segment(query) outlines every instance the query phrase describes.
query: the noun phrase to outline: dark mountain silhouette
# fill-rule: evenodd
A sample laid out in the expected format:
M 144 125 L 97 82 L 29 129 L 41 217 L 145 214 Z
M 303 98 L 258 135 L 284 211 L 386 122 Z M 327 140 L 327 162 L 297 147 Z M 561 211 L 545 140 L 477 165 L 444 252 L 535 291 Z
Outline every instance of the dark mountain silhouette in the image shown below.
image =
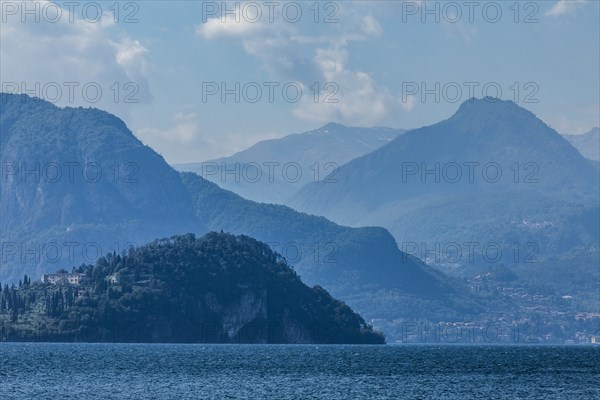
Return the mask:
M 25 285 L 12 289 L 7 286 L 0 292 L 0 340 L 145 342 L 290 343 L 342 343 L 375 344 L 383 343 L 383 336 L 377 333 L 346 305 L 334 299 L 322 287 L 307 288 L 281 257 L 265 244 L 245 236 L 210 233 L 199 239 L 190 234 L 159 240 L 132 250 L 124 255 L 110 254 L 99 259 L 95 264 L 81 266 L 73 272 L 82 275 L 78 285 L 31 283 L 25 277 Z
M 1 282 L 15 282 L 25 274 L 36 276 L 83 263 L 90 264 L 102 255 L 114 251 L 121 253 L 132 244 L 141 245 L 157 238 L 190 232 L 202 235 L 210 230 L 249 235 L 270 244 L 274 250 L 284 255 L 306 283 L 321 285 L 335 296 L 345 300 L 369 316 L 410 314 L 414 312 L 405 302 L 426 304 L 437 313 L 445 315 L 459 308 L 477 312 L 477 307 L 461 304 L 463 296 L 456 285 L 415 258 L 402 253 L 391 235 L 383 228 L 348 228 L 332 223 L 324 218 L 299 213 L 287 207 L 254 203 L 225 190 L 192 173 L 177 174 L 158 154 L 135 138 L 121 120 L 100 110 L 77 108 L 60 108 L 27 96 L 3 95 L 1 115 L 3 178 L 1 182 L 1 218 L 2 260 Z M 65 163 L 77 163 L 79 176 L 72 181 L 64 173 L 58 178 L 52 175 L 51 166 L 55 164 L 65 169 Z M 39 165 L 40 179 L 34 179 L 26 173 L 15 173 L 11 168 L 22 165 Z M 91 165 L 103 172 L 100 180 L 93 179 Z M 394 293 L 394 300 L 387 301 L 378 292 Z M 87 179 L 80 170 L 90 166 Z M 115 179 L 114 167 L 119 166 Z

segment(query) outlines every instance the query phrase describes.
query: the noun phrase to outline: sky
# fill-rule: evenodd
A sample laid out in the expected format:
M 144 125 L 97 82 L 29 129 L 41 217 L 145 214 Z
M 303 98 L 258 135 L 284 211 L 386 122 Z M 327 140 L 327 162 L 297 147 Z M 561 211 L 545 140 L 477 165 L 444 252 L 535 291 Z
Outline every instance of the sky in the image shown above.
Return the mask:
M 432 124 L 453 115 L 460 103 L 472 97 L 492 96 L 514 101 L 533 112 L 560 133 L 581 134 L 600 124 L 600 2 L 592 0 L 502 1 L 183 1 L 29 2 L 0 0 L 0 79 L 3 92 L 28 93 L 62 106 L 96 107 L 108 111 L 123 119 L 138 138 L 156 150 L 171 164 L 203 161 L 233 154 L 259 141 L 314 129 L 331 121 L 354 126 L 386 126 L 410 129 Z

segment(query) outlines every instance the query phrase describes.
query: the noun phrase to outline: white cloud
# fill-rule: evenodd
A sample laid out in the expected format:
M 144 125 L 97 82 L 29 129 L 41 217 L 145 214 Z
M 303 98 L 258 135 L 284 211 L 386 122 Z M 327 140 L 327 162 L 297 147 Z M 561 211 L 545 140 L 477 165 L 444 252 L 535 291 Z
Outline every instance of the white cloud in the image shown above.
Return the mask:
M 382 33 L 382 29 L 380 25 L 375 18 L 371 15 L 366 15 L 368 16 L 363 17 L 362 24 L 361 26 L 364 33 L 368 35 L 380 36 Z
M 2 43 L 0 54 L 3 84 L 15 83 L 31 92 L 30 94 L 45 98 L 61 106 L 89 106 L 101 108 L 127 118 L 129 103 L 124 103 L 125 97 L 134 93 L 125 87 L 128 83 L 133 83 L 136 88 L 134 97 L 129 97 L 141 103 L 152 101 L 148 82 L 149 52 L 139 41 L 121 32 L 115 23 L 112 14 L 105 13 L 98 22 L 90 22 L 80 18 L 81 12 L 72 14 L 66 9 L 62 9 L 62 15 L 57 21 L 51 22 L 41 18 L 39 22 L 29 17 L 23 24 L 19 15 L 7 15 L 2 27 L 0 39 Z M 100 87 L 103 94 L 95 101 L 89 101 L 83 94 L 83 87 L 91 83 Z M 46 98 L 43 88 L 49 85 L 62 88 L 61 97 Z M 73 98 L 69 98 L 69 89 L 65 84 L 71 82 L 77 83 Z M 41 10 L 47 4 L 55 4 L 44 0 L 38 2 Z
M 208 39 L 223 37 L 249 37 L 269 29 L 269 26 L 274 24 L 269 23 L 269 19 L 263 16 L 262 6 L 247 6 L 243 5 L 239 2 L 222 2 L 220 6 L 223 9 L 220 16 L 210 18 L 200 25 L 196 26 L 196 34 Z M 227 10 L 226 14 L 224 10 Z
M 130 38 L 126 38 L 118 43 L 113 44 L 117 50 L 115 57 L 118 64 L 122 66 L 127 70 L 132 72 L 146 72 L 148 67 L 147 56 L 149 50 L 142 46 L 138 40 L 134 40 Z
M 396 101 L 385 88 L 380 87 L 368 73 L 350 70 L 346 67 L 348 56 L 347 49 L 317 49 L 314 62 L 322 73 L 323 81 L 321 85 L 319 98 L 315 100 L 314 96 L 304 96 L 302 100 L 293 110 L 294 115 L 302 119 L 318 122 L 341 121 L 346 123 L 366 125 L 376 123 L 390 111 L 389 106 Z
M 204 23 L 196 27 L 196 33 L 208 39 L 219 37 L 245 37 L 259 32 L 263 30 L 264 26 L 261 22 L 251 22 L 248 20 L 242 18 L 237 21 L 233 17 L 224 21 L 220 18 L 213 18 L 209 19 Z
M 405 99 L 400 101 L 400 106 L 403 110 L 407 111 L 411 111 L 413 110 L 415 105 L 416 105 L 417 100 L 416 96 L 412 95 L 408 95 Z
M 199 135 L 199 126 L 196 112 L 185 113 L 179 112 L 172 117 L 175 124 L 171 129 L 166 132 L 166 139 L 174 139 L 183 144 L 189 143 Z
M 573 11 L 577 6 L 587 3 L 587 0 L 559 0 L 544 14 L 547 16 L 557 17 L 564 14 Z
M 188 104 L 182 106 L 182 109 L 172 114 L 168 124 L 160 126 L 144 126 L 134 130 L 135 135 L 147 145 L 160 152 L 163 157 L 170 163 L 179 163 L 203 161 L 210 160 L 245 149 L 259 141 L 281 137 L 281 131 L 274 131 L 262 130 L 253 134 L 248 134 L 252 127 L 244 126 L 238 131 L 229 131 L 221 132 L 216 136 L 213 131 L 209 132 L 203 127 L 201 114 L 195 111 L 196 106 Z
M 280 15 L 276 13 L 272 21 L 264 14 L 260 19 L 251 14 L 252 7 L 248 8 L 243 12 L 239 2 L 226 2 L 221 4 L 221 7 L 225 7 L 231 12 L 226 15 L 210 18 L 205 22 L 196 26 L 195 34 L 207 40 L 228 39 L 240 40 L 246 53 L 256 57 L 260 59 L 265 70 L 272 74 L 292 69 L 294 65 L 294 55 L 291 49 L 295 27 L 291 24 L 282 21 Z
M 276 18 L 272 23 L 252 23 L 239 16 L 239 10 L 235 16 L 229 14 L 224 22 L 220 17 L 210 19 L 205 23 L 197 27 L 196 34 L 207 39 L 234 37 L 241 40 L 246 53 L 258 58 L 271 79 L 287 79 L 299 83 L 303 89 L 303 95 L 300 101 L 293 107 L 292 112 L 297 118 L 321 123 L 333 120 L 351 124 L 367 124 L 379 122 L 392 108 L 407 111 L 411 110 L 413 105 L 402 104 L 390 94 L 386 88 L 379 86 L 373 77 L 367 72 L 352 69 L 348 65 L 348 46 L 351 42 L 368 40 L 373 37 L 381 36 L 383 32 L 382 27 L 372 14 L 367 15 L 348 9 L 344 19 L 334 26 L 328 26 L 325 35 L 322 29 L 301 30 L 310 34 L 298 34 L 299 25 L 287 23 Z M 319 88 L 319 97 L 315 103 L 315 83 Z M 356 30 L 357 24 L 361 29 Z
M 189 144 L 199 137 L 199 126 L 196 112 L 183 113 L 185 112 L 178 112 L 173 115 L 172 120 L 173 124 L 171 127 L 164 129 L 160 129 L 152 127 L 141 128 L 137 131 L 141 139 L 150 143 L 154 143 L 175 142 L 178 144 Z

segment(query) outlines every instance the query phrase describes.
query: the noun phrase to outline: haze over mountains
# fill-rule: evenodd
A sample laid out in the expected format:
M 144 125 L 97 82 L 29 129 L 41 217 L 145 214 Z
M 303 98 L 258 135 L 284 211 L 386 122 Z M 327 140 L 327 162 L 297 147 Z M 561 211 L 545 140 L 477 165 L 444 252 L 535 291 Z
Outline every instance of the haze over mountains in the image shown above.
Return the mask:
M 130 242 L 140 244 L 166 235 L 203 229 L 193 221 L 192 203 L 176 172 L 166 166 L 162 158 L 135 138 L 123 122 L 114 116 L 100 110 L 85 108 L 59 108 L 49 103 L 26 96 L 8 95 L 3 94 L 0 118 L 2 171 L 1 192 L 2 278 L 3 282 L 18 279 L 25 273 L 35 277 L 50 270 L 87 261 L 114 250 L 120 252 Z
M 465 273 L 479 270 L 497 262 L 502 262 L 525 274 L 538 273 L 541 267 L 547 268 L 545 279 L 554 280 L 553 284 L 572 283 L 573 273 L 596 277 L 598 269 L 598 190 L 599 182 L 597 169 L 560 135 L 528 111 L 509 101 L 486 98 L 466 101 L 451 118 L 433 125 L 410 131 L 380 149 L 343 165 L 337 172 L 338 184 L 312 183 L 299 190 L 288 203 L 293 208 L 313 214 L 326 216 L 336 222 L 353 226 L 376 225 L 387 227 L 403 249 L 451 272 Z M 500 256 L 486 254 L 490 248 L 501 249 Z M 475 243 L 480 248 L 470 251 L 466 243 Z M 567 278 L 567 282 L 559 280 L 556 275 Z
M 586 158 L 597 161 L 600 161 L 600 128 L 596 127 L 586 133 L 581 135 L 571 135 L 565 134 L 563 135 L 573 146 L 579 150 L 582 155 Z
M 1 223 L 2 261 L 1 282 L 16 282 L 25 274 L 38 278 L 43 273 L 94 262 L 96 258 L 109 252 L 123 252 L 133 241 L 137 246 L 159 238 L 189 232 L 200 234 L 213 230 L 247 235 L 269 243 L 273 249 L 283 255 L 308 285 L 319 284 L 370 317 L 409 315 L 414 310 L 404 304 L 427 304 L 440 315 L 447 315 L 468 302 L 455 306 L 454 299 L 464 298 L 456 285 L 417 259 L 401 252 L 389 232 L 382 228 L 348 228 L 332 223 L 324 218 L 305 215 L 284 206 L 266 205 L 246 200 L 192 173 L 177 174 L 156 152 L 141 143 L 117 117 L 97 109 L 63 108 L 23 95 L 3 95 L 0 122 L 2 137 Z M 394 298 L 388 301 L 378 296 L 381 291 Z
M 348 127 L 335 123 L 330 123 L 320 128 L 302 133 L 289 135 L 282 138 L 262 141 L 231 156 L 203 162 L 173 165 L 177 170 L 195 172 L 208 180 L 251 200 L 267 203 L 284 203 L 297 190 L 305 184 L 318 181 L 335 172 L 338 167 L 353 159 L 368 153 L 388 143 L 403 133 L 405 130 L 380 127 L 370 128 Z
M 99 109 L 61 108 L 27 96 L 3 95 L 0 119 L 2 164 L 0 238 L 2 242 L 0 282 L 17 282 L 25 273 L 31 276 L 94 261 L 108 252 L 122 253 L 131 244 L 141 245 L 161 237 L 217 231 L 248 235 L 267 243 L 274 251 L 283 255 L 306 284 L 319 284 L 369 319 L 386 320 L 401 335 L 403 319 L 438 321 L 501 321 L 510 313 L 517 320 L 531 305 L 498 292 L 499 287 L 509 285 L 509 290 L 525 290 L 529 297 L 541 291 L 553 305 L 566 295 L 575 295 L 572 305 L 561 308 L 571 313 L 596 307 L 598 268 L 598 169 L 569 143 L 532 114 L 511 102 L 484 99 L 465 102 L 451 119 L 404 134 L 368 154 L 357 157 L 335 171 L 335 181 L 310 183 L 297 192 L 290 205 L 357 227 L 351 228 L 281 205 L 256 203 L 226 190 L 192 172 L 177 173 L 156 152 L 136 139 L 120 119 Z M 316 157 L 325 157 L 329 149 L 317 147 Z M 301 140 L 309 151 L 314 142 Z M 492 252 L 499 246 L 502 254 L 496 258 Z M 327 125 L 330 133 L 339 126 Z M 481 286 L 490 289 L 482 296 Z

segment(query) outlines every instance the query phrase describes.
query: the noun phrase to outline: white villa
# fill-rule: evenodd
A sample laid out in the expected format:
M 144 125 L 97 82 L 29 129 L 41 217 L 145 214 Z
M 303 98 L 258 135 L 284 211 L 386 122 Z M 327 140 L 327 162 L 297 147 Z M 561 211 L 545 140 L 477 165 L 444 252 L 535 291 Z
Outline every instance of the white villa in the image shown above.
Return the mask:
M 41 276 L 41 283 L 60 284 L 64 284 L 79 285 L 81 281 L 85 276 L 85 274 L 79 273 L 72 273 L 61 272 L 53 274 L 45 274 Z

